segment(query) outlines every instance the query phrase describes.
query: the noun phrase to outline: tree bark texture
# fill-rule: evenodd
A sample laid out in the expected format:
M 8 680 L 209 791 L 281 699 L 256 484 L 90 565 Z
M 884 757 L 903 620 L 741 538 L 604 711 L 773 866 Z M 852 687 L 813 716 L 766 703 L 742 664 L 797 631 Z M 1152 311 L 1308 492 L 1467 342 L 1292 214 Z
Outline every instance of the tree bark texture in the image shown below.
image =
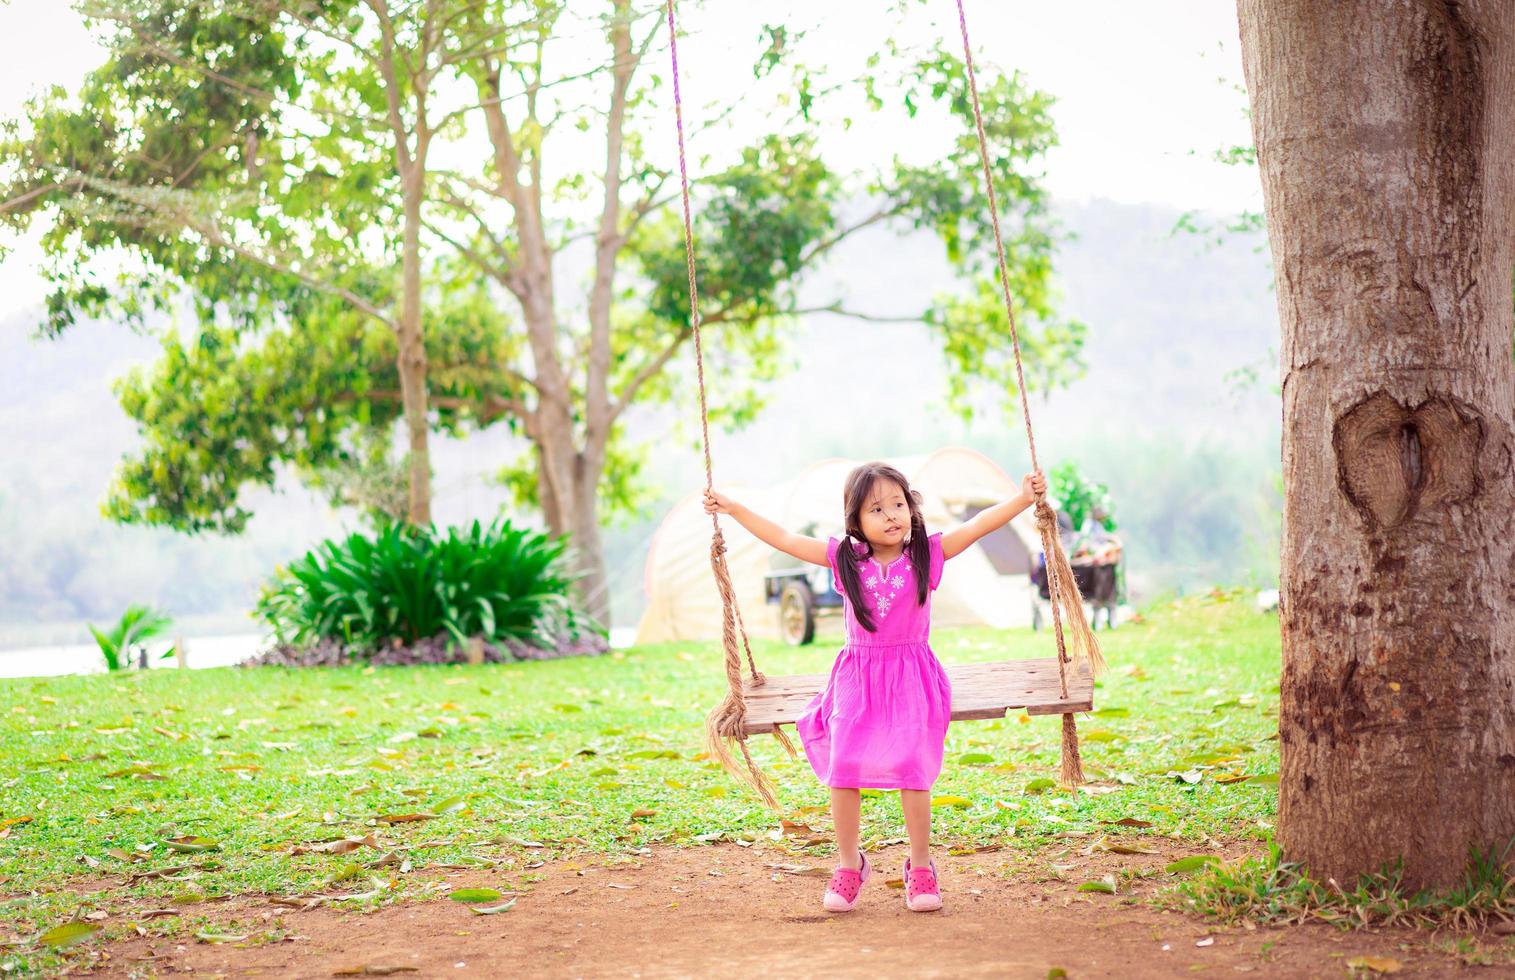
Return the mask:
M 422 171 L 416 168 L 404 176 L 404 204 L 405 226 L 403 232 L 401 305 L 397 322 L 398 370 L 402 393 L 407 440 L 408 494 L 407 521 L 413 525 L 423 527 L 431 524 L 431 470 L 429 456 L 429 415 L 426 353 L 424 343 L 421 304 L 420 234 L 423 185 Z
M 1305 863 L 1314 877 L 1344 884 L 1402 858 L 1407 887 L 1446 887 L 1463 876 L 1470 848 L 1501 848 L 1515 837 L 1515 384 L 1510 294 L 1515 257 L 1515 0 L 1239 0 L 1241 37 L 1282 325 L 1284 521 L 1282 555 L 1281 770 L 1278 837 L 1286 859 Z

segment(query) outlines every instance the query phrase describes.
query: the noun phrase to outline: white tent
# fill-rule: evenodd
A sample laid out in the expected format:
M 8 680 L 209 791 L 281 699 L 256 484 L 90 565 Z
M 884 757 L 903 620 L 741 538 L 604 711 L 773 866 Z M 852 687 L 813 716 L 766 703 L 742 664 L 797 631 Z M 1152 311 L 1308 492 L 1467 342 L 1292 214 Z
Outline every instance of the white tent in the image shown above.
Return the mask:
M 636 643 L 720 638 L 721 604 L 709 564 L 710 524 L 698 491 L 679 502 L 665 518 L 650 543 L 643 584 L 649 601 L 638 628 Z M 935 625 L 986 625 L 1003 628 L 1031 623 L 1030 571 L 1041 545 L 1030 510 L 949 562 L 931 605 Z M 924 498 L 923 514 L 929 532 L 946 531 L 1019 491 L 1019 482 L 980 452 L 951 446 L 927 455 L 889 460 Z M 861 461 L 832 458 L 815 463 L 784 484 L 770 487 L 723 486 L 734 498 L 789 529 L 823 538 L 841 533 L 844 480 L 848 472 Z M 753 637 L 779 636 L 778 609 L 765 601 L 764 578 L 776 553 L 726 515 L 720 522 L 728 548 L 727 561 L 747 630 Z

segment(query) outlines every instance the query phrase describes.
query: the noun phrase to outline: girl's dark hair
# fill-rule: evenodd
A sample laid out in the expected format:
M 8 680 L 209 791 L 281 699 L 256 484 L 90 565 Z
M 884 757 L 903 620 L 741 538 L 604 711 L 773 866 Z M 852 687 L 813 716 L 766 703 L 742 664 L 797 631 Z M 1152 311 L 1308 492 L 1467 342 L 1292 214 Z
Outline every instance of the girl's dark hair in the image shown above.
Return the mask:
M 858 466 L 848 475 L 844 490 L 845 533 L 837 553 L 837 570 L 840 582 L 860 625 L 869 632 L 877 631 L 872 612 L 864 603 L 858 563 L 872 556 L 873 550 L 861 530 L 861 513 L 875 485 L 881 481 L 891 482 L 899 486 L 905 498 L 910 516 L 909 539 L 905 550 L 914 569 L 918 606 L 927 602 L 930 548 L 921 511 L 922 497 L 911 489 L 904 475 L 890 465 L 874 462 Z M 853 543 L 855 539 L 865 549 L 862 555 L 855 554 Z

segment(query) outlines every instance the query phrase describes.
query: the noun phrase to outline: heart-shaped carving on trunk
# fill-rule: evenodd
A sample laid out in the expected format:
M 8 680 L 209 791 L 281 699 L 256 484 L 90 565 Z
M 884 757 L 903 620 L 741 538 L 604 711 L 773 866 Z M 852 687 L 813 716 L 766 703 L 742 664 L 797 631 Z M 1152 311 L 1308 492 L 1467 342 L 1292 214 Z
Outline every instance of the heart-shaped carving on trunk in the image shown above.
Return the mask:
M 1484 428 L 1480 415 L 1465 404 L 1449 397 L 1435 396 L 1411 408 L 1380 391 L 1357 403 L 1338 418 L 1333 430 L 1333 446 L 1336 453 L 1340 488 L 1371 527 L 1396 528 L 1422 510 L 1473 498 L 1479 491 L 1478 460 L 1484 441 Z

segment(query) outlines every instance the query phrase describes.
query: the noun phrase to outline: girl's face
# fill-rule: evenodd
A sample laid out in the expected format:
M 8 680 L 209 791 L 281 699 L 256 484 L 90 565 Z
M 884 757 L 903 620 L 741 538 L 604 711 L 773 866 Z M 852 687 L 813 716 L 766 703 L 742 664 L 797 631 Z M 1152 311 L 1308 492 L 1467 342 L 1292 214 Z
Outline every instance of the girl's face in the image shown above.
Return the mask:
M 897 483 L 886 479 L 877 479 L 865 496 L 859 519 L 860 528 L 865 538 L 875 549 L 902 546 L 911 527 L 911 517 L 908 503 L 903 490 Z

